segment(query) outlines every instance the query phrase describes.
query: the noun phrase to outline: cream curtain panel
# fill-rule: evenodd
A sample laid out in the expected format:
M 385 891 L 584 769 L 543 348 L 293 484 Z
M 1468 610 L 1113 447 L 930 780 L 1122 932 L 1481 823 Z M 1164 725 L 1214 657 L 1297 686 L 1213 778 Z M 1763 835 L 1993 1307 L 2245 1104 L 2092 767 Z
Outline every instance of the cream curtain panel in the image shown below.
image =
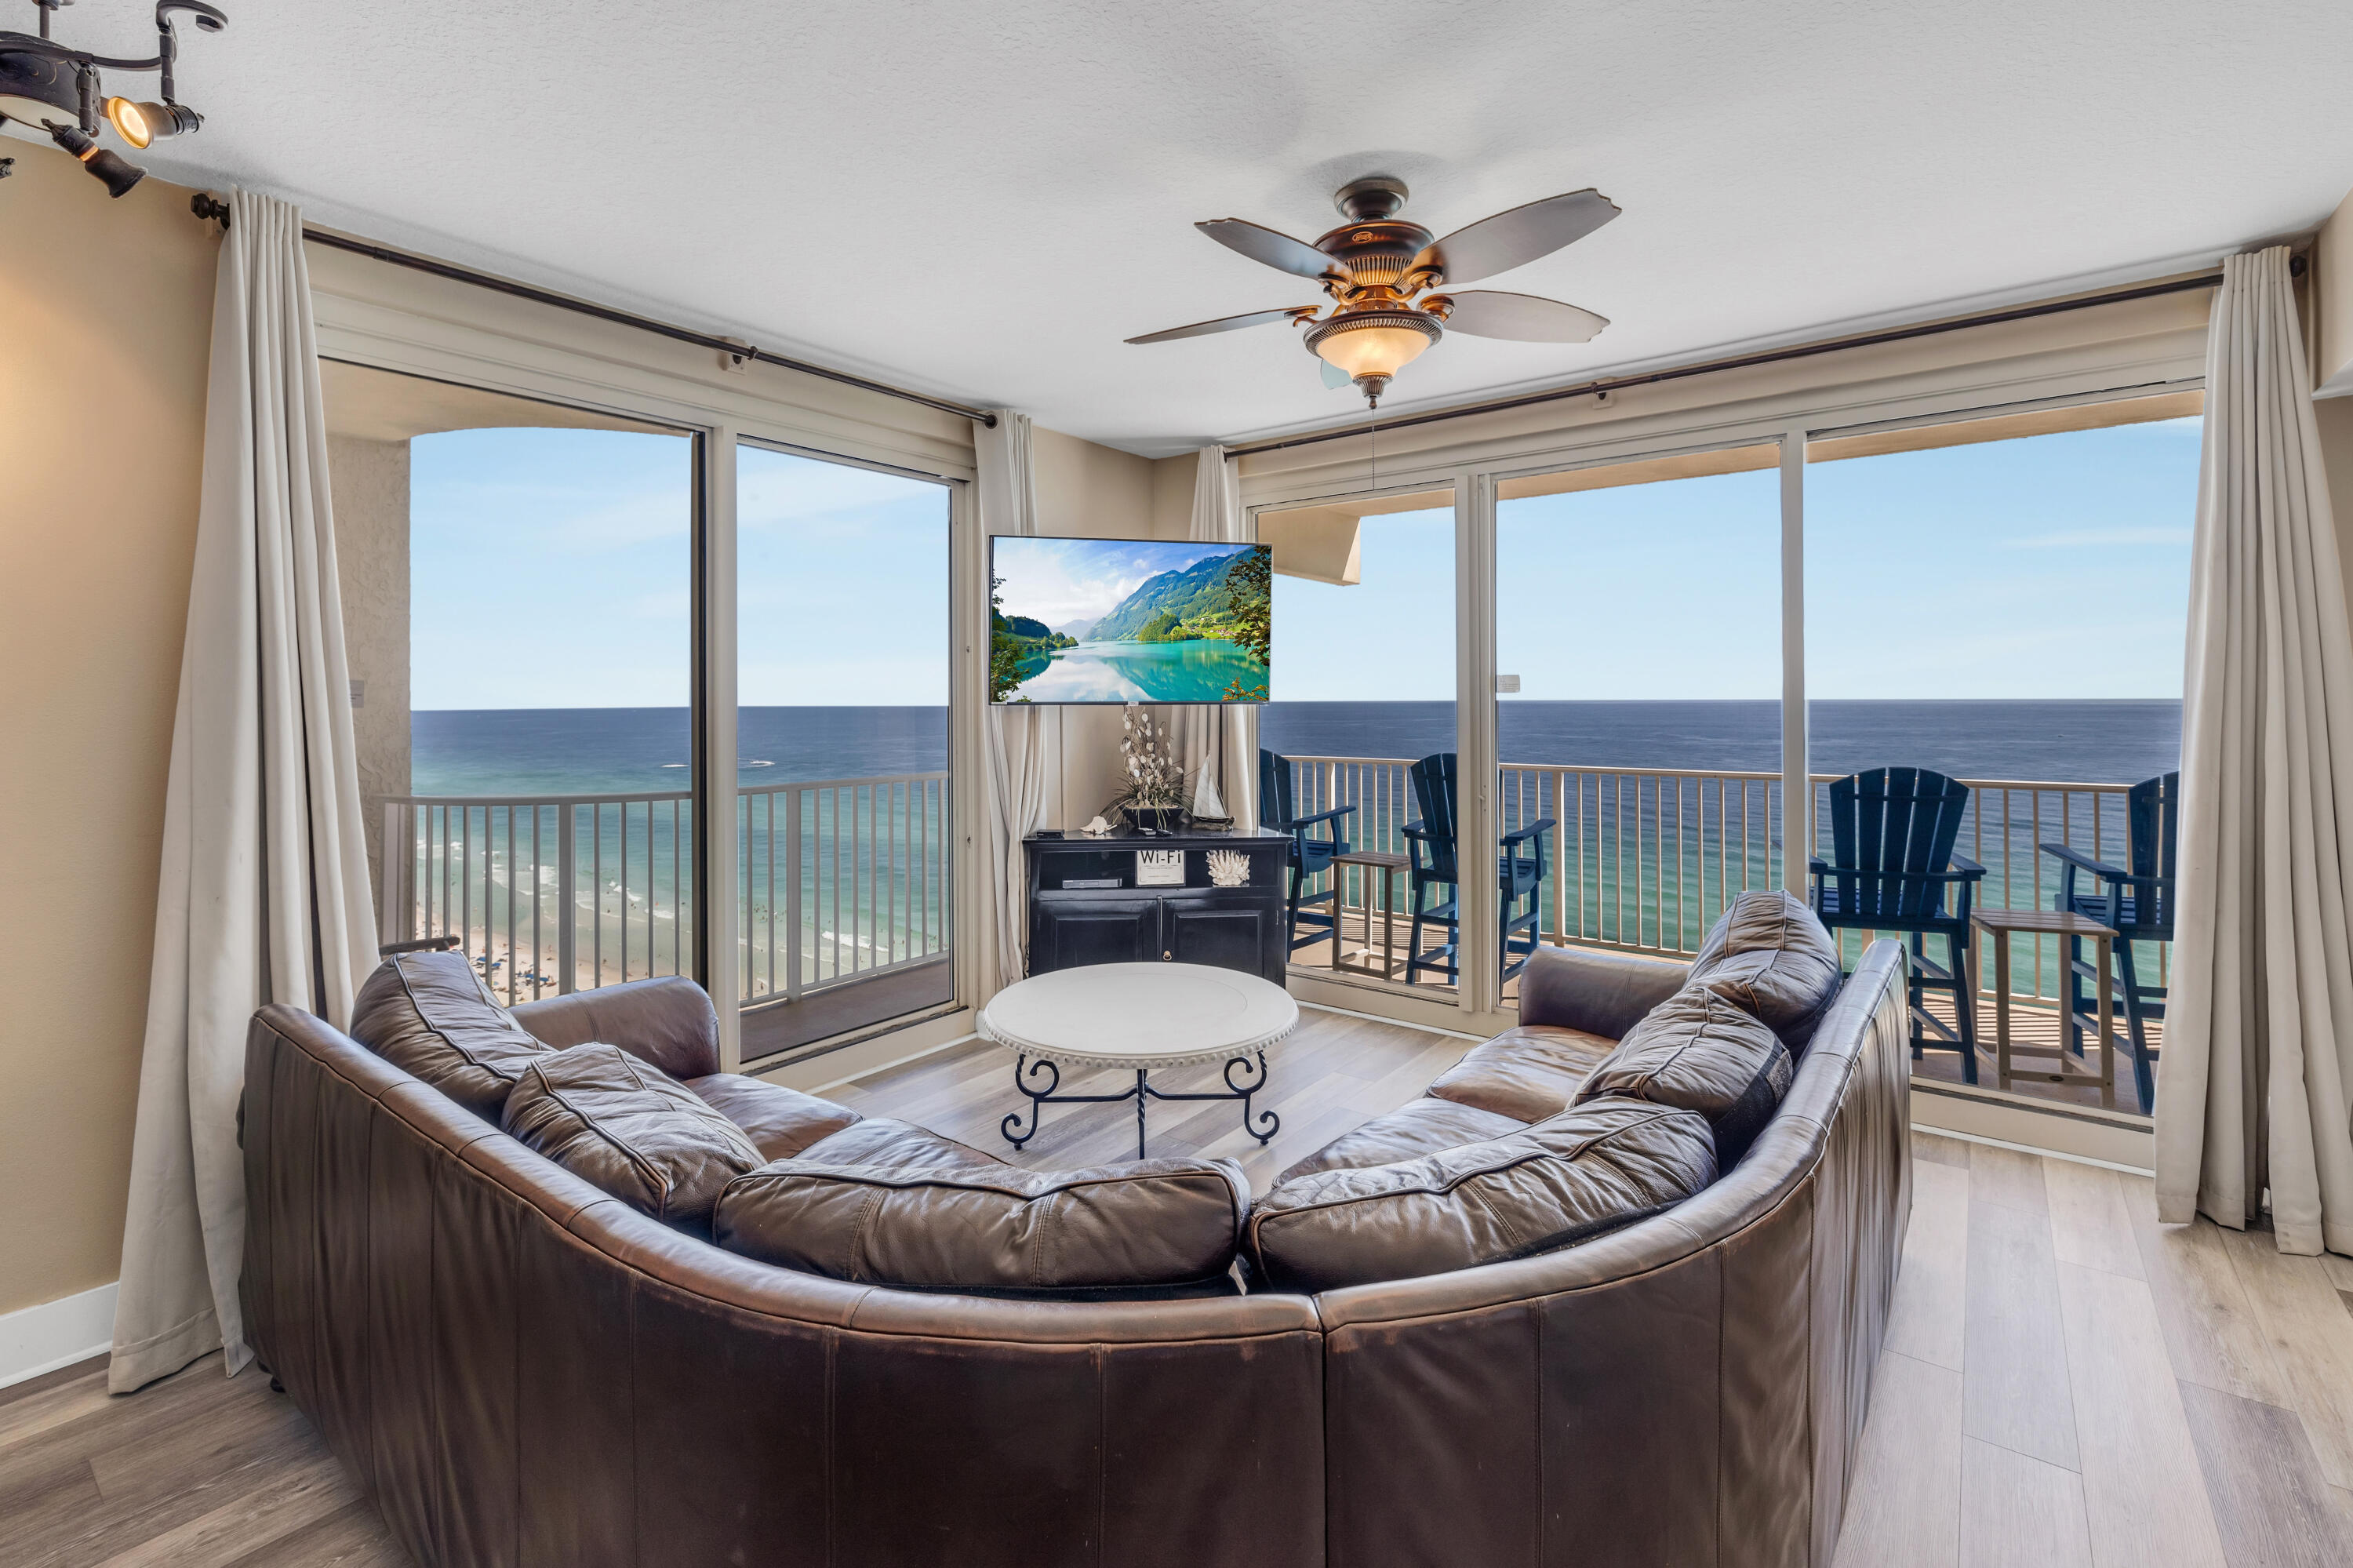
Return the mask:
M 983 715 L 986 758 L 982 817 L 988 829 L 989 860 L 980 940 L 982 1000 L 1023 977 L 1026 936 L 1023 839 L 1046 823 L 1050 782 L 1059 775 L 1059 727 L 1047 725 L 1039 708 L 1026 705 L 988 707 Z M 1031 419 L 1026 416 L 999 410 L 994 429 L 975 421 L 978 498 L 984 551 L 988 536 L 1038 533 Z
M 2194 544 L 2183 710 L 2183 779 L 2173 980 L 2156 1113 L 2159 1218 L 2177 1224 L 2199 1213 L 2239 1229 L 2258 1215 L 2267 1187 L 2280 1251 L 2353 1253 L 2353 1143 L 2347 1084 L 2353 1078 L 2353 960 L 2348 954 L 2353 889 L 2353 664 L 2337 546 L 2284 247 L 2227 260 L 2210 328 L 2204 445 Z
M 1198 777 L 1192 809 L 1198 816 L 1230 815 L 1240 827 L 1255 826 L 1257 709 L 1249 706 L 1216 707 L 1196 705 L 1180 709 L 1176 720 L 1182 763 Z M 1240 504 L 1238 474 L 1222 444 L 1200 449 L 1189 535 L 1193 541 L 1238 542 L 1250 538 L 1249 521 Z
M 237 191 L 218 261 L 197 537 L 168 781 L 155 937 L 110 1383 L 116 1393 L 136 1388 L 219 1346 L 232 1375 L 247 1363 L 237 1287 L 243 1251 L 244 1189 L 236 1124 L 248 1018 L 263 1001 L 290 1002 L 342 1025 L 375 957 L 325 459 L 325 432 L 301 214 L 291 205 Z

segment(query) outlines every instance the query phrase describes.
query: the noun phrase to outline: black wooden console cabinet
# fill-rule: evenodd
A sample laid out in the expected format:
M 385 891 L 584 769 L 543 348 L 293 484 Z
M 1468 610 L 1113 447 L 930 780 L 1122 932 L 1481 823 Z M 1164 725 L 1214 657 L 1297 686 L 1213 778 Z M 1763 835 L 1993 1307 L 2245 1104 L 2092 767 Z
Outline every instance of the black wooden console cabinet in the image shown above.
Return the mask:
M 1289 838 L 1268 831 L 1187 831 L 1147 837 L 1122 828 L 1106 837 L 1029 838 L 1025 842 L 1029 907 L 1029 970 L 1033 974 L 1099 963 L 1161 960 L 1230 968 L 1283 984 L 1287 964 L 1282 883 Z M 1183 885 L 1138 886 L 1137 852 L 1180 852 L 1184 856 Z M 1206 859 L 1211 850 L 1237 850 L 1249 857 L 1249 877 L 1243 886 L 1212 886 Z M 1111 886 L 1072 886 L 1088 881 Z

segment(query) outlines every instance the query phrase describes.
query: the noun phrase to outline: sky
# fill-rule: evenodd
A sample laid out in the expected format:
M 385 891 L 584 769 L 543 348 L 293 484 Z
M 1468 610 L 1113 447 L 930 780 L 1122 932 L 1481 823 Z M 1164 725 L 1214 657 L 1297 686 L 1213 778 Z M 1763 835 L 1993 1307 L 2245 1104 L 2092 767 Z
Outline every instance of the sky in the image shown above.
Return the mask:
M 2194 418 L 1820 463 L 1808 471 L 1808 690 L 1814 698 L 2179 697 L 2200 437 Z M 412 444 L 412 705 L 417 708 L 680 706 L 688 701 L 690 443 L 685 438 L 588 429 L 490 429 L 418 437 Z M 1779 694 L 1778 473 L 1766 471 L 1500 502 L 1497 521 L 1498 671 L 1522 676 L 1521 699 L 1770 699 Z M 744 705 L 944 704 L 948 672 L 948 492 L 944 485 L 746 447 L 739 466 L 740 700 Z M 1345 588 L 1276 577 L 1272 694 L 1277 701 L 1445 701 L 1453 698 L 1453 516 L 1445 510 L 1365 518 L 1360 584 Z M 1186 566 L 1211 547 L 1095 541 L 1020 567 L 1008 607 L 1058 626 L 1100 615 L 1152 572 Z
M 1805 502 L 1808 690 L 1815 699 L 2179 697 L 2201 427 L 2189 418 L 1817 463 L 1809 469 Z M 1780 695 L 1778 471 L 1770 470 L 1501 501 L 1497 505 L 1497 673 L 1521 676 L 1519 700 L 1774 699 Z M 1277 577 L 1271 692 L 1276 701 L 1450 700 L 1454 696 L 1452 514 L 1445 510 L 1364 518 L 1360 584 L 1345 588 Z
M 992 540 L 992 574 L 1005 581 L 1000 595 L 1005 613 L 1029 616 L 1058 630 L 1076 621 L 1100 620 L 1149 577 L 1186 568 L 1210 556 L 1232 553 L 1241 546 L 1185 542 L 1005 537 Z
M 412 708 L 684 706 L 690 676 L 691 444 L 686 438 L 598 430 L 495 429 L 417 437 L 411 446 Z M 744 705 L 939 705 L 947 702 L 949 493 L 945 485 L 746 446 L 738 450 L 739 700 Z

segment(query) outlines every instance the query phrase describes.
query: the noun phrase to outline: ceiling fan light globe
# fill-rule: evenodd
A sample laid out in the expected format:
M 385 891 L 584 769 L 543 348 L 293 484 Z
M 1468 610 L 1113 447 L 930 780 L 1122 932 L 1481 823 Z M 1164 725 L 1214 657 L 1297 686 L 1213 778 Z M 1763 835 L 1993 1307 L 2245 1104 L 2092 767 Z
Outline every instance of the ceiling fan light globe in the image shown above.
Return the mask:
M 1384 382 L 1426 350 L 1438 336 L 1435 323 L 1425 325 L 1420 319 L 1400 313 L 1353 322 L 1345 316 L 1332 322 L 1311 338 L 1309 345 L 1318 355 L 1354 380 L 1378 376 Z

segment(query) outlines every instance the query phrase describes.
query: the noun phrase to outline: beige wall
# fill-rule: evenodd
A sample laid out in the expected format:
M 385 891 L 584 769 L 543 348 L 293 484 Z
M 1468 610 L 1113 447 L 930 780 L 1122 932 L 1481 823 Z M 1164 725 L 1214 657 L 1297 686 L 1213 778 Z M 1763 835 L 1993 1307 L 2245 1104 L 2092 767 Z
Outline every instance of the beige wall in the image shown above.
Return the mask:
M 61 152 L 10 140 L 16 173 L 0 185 L 0 857 L 9 895 L 0 905 L 0 1312 L 44 1303 L 116 1278 L 144 1016 L 165 786 L 201 471 L 201 440 L 217 229 L 189 214 L 189 191 L 152 177 L 116 201 Z
M 1175 539 L 1189 537 L 1194 497 L 1198 470 L 1198 455 L 1185 454 L 1156 461 L 1152 465 L 1151 488 L 1151 531 L 1154 537 Z
M 331 434 L 328 442 L 330 480 L 348 667 L 357 695 L 353 719 L 372 887 L 381 889 L 381 800 L 410 792 L 410 667 L 409 507 L 410 450 L 407 439 L 373 440 Z

